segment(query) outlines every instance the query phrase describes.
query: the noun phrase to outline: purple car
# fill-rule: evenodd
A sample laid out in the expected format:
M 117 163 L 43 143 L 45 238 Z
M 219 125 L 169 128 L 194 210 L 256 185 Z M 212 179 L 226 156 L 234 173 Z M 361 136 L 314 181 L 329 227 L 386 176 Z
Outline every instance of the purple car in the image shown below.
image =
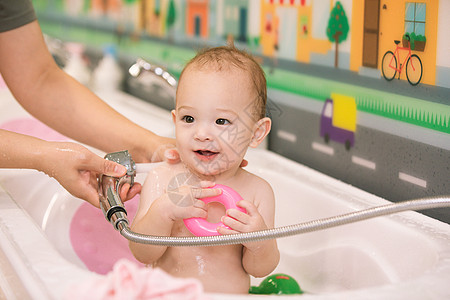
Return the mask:
M 346 149 L 349 150 L 354 144 L 354 132 L 334 125 L 333 120 L 334 113 L 333 115 L 334 104 L 332 99 L 327 99 L 323 107 L 321 116 L 320 133 L 321 137 L 324 137 L 325 142 L 327 143 L 331 140 L 344 144 Z

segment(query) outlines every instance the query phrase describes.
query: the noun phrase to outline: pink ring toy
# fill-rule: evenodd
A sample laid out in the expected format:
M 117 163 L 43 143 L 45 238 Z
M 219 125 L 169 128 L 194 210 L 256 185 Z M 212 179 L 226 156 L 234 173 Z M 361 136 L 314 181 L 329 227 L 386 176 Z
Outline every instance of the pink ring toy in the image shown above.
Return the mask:
M 246 213 L 246 210 L 236 205 L 242 198 L 236 191 L 229 187 L 222 185 L 218 184 L 212 187 L 213 189 L 218 188 L 222 189 L 222 194 L 212 197 L 204 198 L 200 199 L 207 204 L 211 202 L 218 202 L 224 205 L 226 210 L 233 208 Z M 191 233 L 197 236 L 208 236 L 219 235 L 217 228 L 221 226 L 228 228 L 230 227 L 224 225 L 222 222 L 216 223 L 209 223 L 206 219 L 202 218 L 189 218 L 183 220 L 186 226 Z

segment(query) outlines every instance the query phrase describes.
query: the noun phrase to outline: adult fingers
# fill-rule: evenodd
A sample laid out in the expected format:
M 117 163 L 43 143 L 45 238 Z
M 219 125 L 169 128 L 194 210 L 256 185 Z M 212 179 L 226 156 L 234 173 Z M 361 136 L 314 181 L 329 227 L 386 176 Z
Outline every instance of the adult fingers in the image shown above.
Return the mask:
M 73 195 L 75 196 L 82 199 L 86 201 L 92 205 L 98 208 L 100 207 L 99 202 L 99 195 L 97 190 L 93 187 L 89 185 L 88 185 L 85 187 L 80 189 L 78 193 Z
M 150 162 L 155 162 L 166 161 L 169 163 L 176 163 L 180 160 L 178 152 L 175 147 L 173 139 L 168 138 L 160 137 L 160 145 L 154 150 L 152 155 L 150 159 Z
M 131 199 L 141 192 L 142 187 L 141 184 L 137 183 L 134 183 L 131 187 L 129 183 L 126 183 L 122 185 L 120 192 L 120 197 L 123 202 L 124 202 Z
M 180 157 L 178 152 L 176 148 L 170 148 L 172 149 L 167 149 L 164 153 L 164 160 L 168 162 L 170 164 L 175 164 L 179 162 L 180 161 Z
M 89 151 L 90 155 L 90 159 L 87 161 L 83 167 L 84 168 L 89 171 L 93 171 L 97 173 L 104 174 L 109 176 L 120 177 L 126 174 L 127 170 L 126 167 L 115 162 L 104 159 L 100 157 Z

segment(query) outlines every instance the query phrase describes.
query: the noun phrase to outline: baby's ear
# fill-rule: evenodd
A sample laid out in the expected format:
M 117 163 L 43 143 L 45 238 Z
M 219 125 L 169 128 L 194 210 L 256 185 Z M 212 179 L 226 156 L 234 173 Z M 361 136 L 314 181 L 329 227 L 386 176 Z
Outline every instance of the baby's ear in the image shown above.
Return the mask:
M 174 125 L 176 122 L 176 111 L 174 110 L 171 111 L 173 121 Z
M 251 141 L 249 145 L 250 147 L 255 148 L 262 142 L 269 133 L 271 129 L 271 119 L 267 117 L 264 117 L 256 122 L 256 123 L 253 130 L 253 136 Z

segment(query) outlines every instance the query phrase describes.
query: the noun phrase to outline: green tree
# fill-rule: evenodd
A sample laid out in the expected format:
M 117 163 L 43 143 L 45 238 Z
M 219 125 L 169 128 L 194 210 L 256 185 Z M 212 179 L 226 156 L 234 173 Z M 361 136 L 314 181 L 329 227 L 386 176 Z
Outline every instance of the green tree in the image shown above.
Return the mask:
M 174 25 L 176 18 L 176 10 L 174 0 L 170 0 L 168 8 L 168 11 L 166 19 L 166 23 L 168 28 L 170 28 Z
M 173 39 L 173 26 L 175 22 L 176 18 L 176 10 L 174 0 L 170 0 L 168 7 L 167 17 L 166 18 L 166 22 L 167 28 L 169 32 L 169 40 L 172 41 Z
M 346 40 L 348 33 L 349 29 L 348 20 L 345 13 L 344 9 L 340 1 L 337 1 L 334 7 L 331 11 L 327 29 L 327 36 L 330 42 L 334 42 L 336 44 L 335 51 L 335 67 L 338 68 L 338 46 L 342 41 Z

